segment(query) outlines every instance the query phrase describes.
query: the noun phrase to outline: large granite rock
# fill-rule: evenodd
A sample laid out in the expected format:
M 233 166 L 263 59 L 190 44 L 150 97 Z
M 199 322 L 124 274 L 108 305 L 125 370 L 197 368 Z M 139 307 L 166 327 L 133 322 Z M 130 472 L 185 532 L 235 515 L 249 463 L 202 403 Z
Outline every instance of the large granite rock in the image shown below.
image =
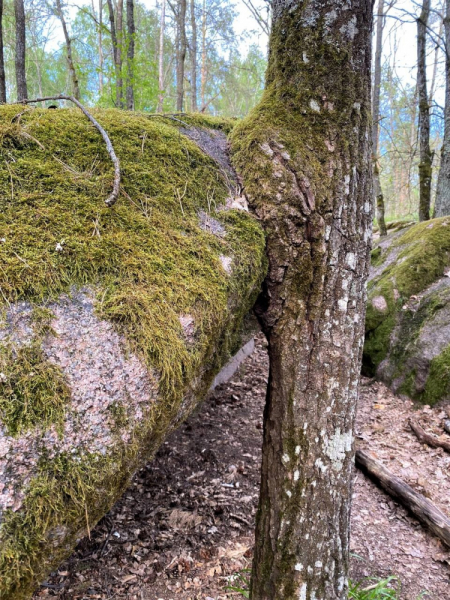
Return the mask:
M 123 169 L 123 193 L 113 210 L 103 205 L 112 184 L 112 167 L 98 132 L 75 110 L 28 110 L 18 106 L 2 106 L 0 110 L 0 594 L 2 600 L 28 599 L 38 582 L 63 559 L 120 496 L 136 469 L 151 457 L 168 434 L 182 422 L 206 394 L 219 370 L 242 344 L 244 318 L 254 301 L 265 273 L 264 235 L 236 191 L 233 173 L 227 162 L 225 135 L 231 123 L 201 118 L 186 118 L 181 132 L 175 122 L 116 111 L 95 111 L 95 115 L 110 135 Z
M 395 232 L 377 242 L 372 253 L 372 265 L 369 283 L 369 292 L 363 365 L 364 372 L 369 375 L 375 374 L 389 385 L 396 392 L 429 404 L 450 400 L 450 218 L 446 217 L 418 224 L 403 231 Z

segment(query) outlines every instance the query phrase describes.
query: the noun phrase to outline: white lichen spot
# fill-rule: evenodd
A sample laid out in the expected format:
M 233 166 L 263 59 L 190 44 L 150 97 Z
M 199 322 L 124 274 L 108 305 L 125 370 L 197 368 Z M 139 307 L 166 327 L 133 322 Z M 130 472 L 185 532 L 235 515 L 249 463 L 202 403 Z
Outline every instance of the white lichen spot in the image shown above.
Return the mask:
M 295 453 L 298 457 L 300 454 L 300 446 L 296 446 L 295 451 Z
M 347 310 L 348 303 L 348 299 L 343 298 L 338 300 L 338 307 L 341 312 L 346 312 Z
M 63 248 L 64 240 L 62 241 L 57 243 L 55 247 L 55 251 L 58 252 L 62 252 L 63 250 Z
M 318 102 L 313 99 L 310 102 L 310 108 L 315 112 L 320 113 L 321 109 L 320 108 L 320 104 L 319 106 Z
M 387 312 L 388 308 L 388 304 L 383 296 L 379 295 L 379 296 L 374 297 L 371 302 L 373 308 L 379 312 L 383 313 Z
M 328 467 L 325 465 L 321 459 L 322 458 L 318 458 L 315 463 L 315 465 L 320 471 L 324 473 L 327 471 Z
M 325 453 L 331 460 L 333 469 L 337 472 L 341 471 L 343 467 L 343 463 L 346 457 L 346 453 L 351 451 L 353 440 L 353 434 L 351 430 L 350 431 L 341 433 L 340 428 L 337 428 L 332 438 L 325 441 Z
M 305 583 L 303 583 L 300 590 L 299 600 L 306 600 L 307 596 L 307 584 Z
M 300 475 L 298 470 L 297 469 L 294 473 L 294 480 L 295 482 L 299 480 L 299 477 Z
M 260 145 L 261 150 L 269 157 L 272 158 L 274 154 L 274 151 L 272 150 L 267 142 L 266 142 Z
M 219 257 L 223 268 L 227 274 L 231 275 L 232 271 L 232 264 L 233 260 L 232 258 L 227 256 L 222 255 Z
M 356 268 L 356 254 L 354 253 L 348 253 L 346 256 L 346 262 L 349 268 L 353 270 Z
M 5 383 L 7 380 L 7 376 L 2 372 L 0 372 L 0 382 Z
M 292 492 L 288 490 L 287 489 L 286 494 L 290 499 L 292 496 Z
M 285 454 L 282 456 L 282 460 L 284 463 L 288 463 L 290 459 L 289 456 L 290 455 Z
M 302 571 L 303 569 L 303 565 L 301 563 L 297 563 L 295 566 L 295 570 L 298 571 Z
M 317 569 L 321 569 L 323 565 L 321 561 L 317 561 L 315 562 L 315 566 Z
M 303 62 L 307 64 L 310 62 L 306 52 L 303 52 Z

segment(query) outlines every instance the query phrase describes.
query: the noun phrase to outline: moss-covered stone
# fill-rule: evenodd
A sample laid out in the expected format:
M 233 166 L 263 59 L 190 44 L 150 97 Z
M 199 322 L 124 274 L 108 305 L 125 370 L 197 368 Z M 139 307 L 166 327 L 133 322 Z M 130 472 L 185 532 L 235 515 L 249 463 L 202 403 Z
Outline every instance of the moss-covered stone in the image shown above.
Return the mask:
M 363 367 L 366 374 L 378 374 L 397 390 L 423 402 L 432 403 L 450 397 L 444 348 L 450 343 L 450 319 L 449 310 L 450 292 L 446 275 L 450 264 L 450 218 L 442 218 L 418 224 L 392 236 L 389 242 L 380 242 L 372 252 L 372 275 L 369 285 L 369 290 Z
M 215 374 L 239 345 L 243 318 L 256 299 L 266 268 L 264 235 L 256 220 L 245 211 L 225 210 L 230 190 L 222 169 L 191 140 L 179 132 L 188 125 L 230 131 L 234 122 L 200 116 L 181 115 L 179 121 L 112 110 L 93 110 L 95 116 L 109 133 L 122 167 L 122 194 L 112 210 L 103 203 L 112 188 L 113 169 L 101 137 L 77 109 L 25 109 L 21 106 L 1 106 L 0 111 L 0 287 L 0 370 L 4 375 L 0 384 L 0 477 L 6 480 L 0 494 L 0 599 L 7 600 L 27 598 L 38 581 L 44 577 L 116 500 L 139 465 L 156 451 L 163 438 L 204 398 Z M 215 227 L 206 227 L 204 215 Z M 17 469 L 17 482 L 10 479 Z

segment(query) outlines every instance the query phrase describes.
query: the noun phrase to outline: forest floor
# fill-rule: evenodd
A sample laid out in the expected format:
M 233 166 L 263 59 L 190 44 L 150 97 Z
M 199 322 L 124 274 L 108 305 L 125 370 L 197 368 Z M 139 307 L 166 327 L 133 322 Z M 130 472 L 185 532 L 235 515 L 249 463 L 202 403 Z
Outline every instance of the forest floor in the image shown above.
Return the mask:
M 255 352 L 228 384 L 220 386 L 190 419 L 163 445 L 154 461 L 135 475 L 132 485 L 111 511 L 91 532 L 91 540 L 85 539 L 35 595 L 33 599 L 58 598 L 62 600 L 115 599 L 144 600 L 224 600 L 241 596 L 226 589 L 232 578 L 251 566 L 254 520 L 258 497 L 262 419 L 268 364 L 264 342 L 260 336 Z M 396 576 L 401 583 L 401 599 L 412 600 L 421 597 L 434 600 L 450 600 L 450 552 L 402 508 L 360 472 L 356 470 L 352 515 L 352 578 L 358 580 L 368 577 Z M 408 417 L 415 417 L 427 431 L 441 432 L 440 425 L 445 413 L 442 409 L 416 408 L 410 401 L 397 398 L 382 384 L 363 379 L 357 431 L 360 447 L 369 448 L 391 470 L 450 515 L 450 454 L 420 444 L 408 426 Z

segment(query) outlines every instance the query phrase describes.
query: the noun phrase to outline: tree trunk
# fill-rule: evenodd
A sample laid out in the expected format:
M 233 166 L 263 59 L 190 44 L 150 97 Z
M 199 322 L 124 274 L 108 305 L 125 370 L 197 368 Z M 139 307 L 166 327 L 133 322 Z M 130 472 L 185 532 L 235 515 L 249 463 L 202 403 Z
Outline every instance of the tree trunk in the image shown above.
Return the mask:
M 274 6 L 266 89 L 259 107 L 232 133 L 234 158 L 252 208 L 266 230 L 269 272 L 255 310 L 269 342 L 270 372 L 265 415 L 261 486 L 251 587 L 252 600 L 345 600 L 348 588 L 350 506 L 354 446 L 353 433 L 363 341 L 366 293 L 365 286 L 368 271 L 372 221 L 371 116 L 370 80 L 372 0 L 279 0 Z
M 28 98 L 26 76 L 26 32 L 25 17 L 24 0 L 14 0 L 15 20 L 16 41 L 15 44 L 15 69 L 16 75 L 17 97 L 19 101 Z
M 379 160 L 378 152 L 379 142 L 380 99 L 381 83 L 381 69 L 382 43 L 384 24 L 384 0 L 379 0 L 378 5 L 378 9 L 376 35 L 376 47 L 374 69 L 373 96 L 372 103 L 373 126 L 372 129 L 373 163 L 374 198 L 375 202 L 377 222 L 379 228 L 380 236 L 387 236 L 387 231 L 385 221 L 385 209 L 384 198 L 380 181 Z
M 122 57 L 123 43 L 123 4 L 124 0 L 117 0 L 116 24 L 117 46 L 116 56 L 117 60 L 116 70 L 117 74 L 116 85 L 116 105 L 120 108 L 124 108 L 123 95 L 123 82 L 122 71 L 123 61 Z
M 62 9 L 60 0 L 55 0 L 56 13 L 60 21 L 62 26 L 66 44 L 67 58 L 68 67 L 72 83 L 73 95 L 77 100 L 80 100 L 80 92 L 79 87 L 78 80 L 72 54 L 72 50 L 71 41 L 67 28 L 67 26 Z
M 98 74 L 99 86 L 99 93 L 102 97 L 104 84 L 103 79 L 103 64 L 104 64 L 102 36 L 103 20 L 103 0 L 99 0 L 98 23 L 98 35 L 97 33 L 98 41 L 99 70 Z M 96 15 L 94 0 L 90 0 L 92 1 L 92 10 L 95 18 Z
M 126 89 L 127 107 L 128 110 L 134 110 L 134 64 L 135 42 L 135 32 L 134 9 L 134 0 L 127 0 L 127 28 L 128 38 L 127 61 L 127 91 Z
M 157 112 L 159 113 L 163 112 L 164 94 L 164 46 L 165 24 L 165 18 L 166 0 L 162 0 L 161 12 L 160 19 L 160 28 L 159 51 L 159 94 Z
M 202 62 L 201 67 L 201 111 L 206 105 L 206 91 L 207 69 L 207 49 L 206 45 L 207 23 L 206 4 L 206 0 L 203 0 L 202 13 L 202 54 L 201 58 Z
M 445 123 L 443 143 L 441 153 L 441 164 L 438 177 L 436 198 L 435 211 L 435 217 L 440 217 L 450 215 L 450 0 L 446 0 L 446 11 L 444 23 L 445 33 L 446 72 L 446 85 L 445 98 L 444 121 Z
M 191 60 L 191 108 L 192 112 L 197 112 L 198 108 L 197 103 L 197 26 L 195 12 L 195 0 L 190 0 L 190 7 L 191 27 L 192 33 L 190 50 Z
M 6 80 L 4 62 L 4 56 L 3 33 L 3 0 L 0 0 L 0 103 L 6 103 Z
M 430 147 L 430 112 L 427 88 L 426 63 L 426 37 L 430 11 L 430 0 L 423 0 L 422 11 L 420 16 L 417 21 L 418 74 L 417 81 L 419 101 L 419 125 L 420 147 L 419 182 L 420 195 L 419 204 L 419 221 L 429 220 L 430 216 L 431 196 L 432 164 L 432 155 Z
M 187 45 L 186 34 L 186 18 L 187 0 L 178 0 L 176 20 L 177 20 L 177 53 L 176 60 L 177 64 L 176 71 L 177 99 L 176 103 L 177 111 L 181 112 L 183 111 L 184 97 L 184 83 L 185 61 Z

